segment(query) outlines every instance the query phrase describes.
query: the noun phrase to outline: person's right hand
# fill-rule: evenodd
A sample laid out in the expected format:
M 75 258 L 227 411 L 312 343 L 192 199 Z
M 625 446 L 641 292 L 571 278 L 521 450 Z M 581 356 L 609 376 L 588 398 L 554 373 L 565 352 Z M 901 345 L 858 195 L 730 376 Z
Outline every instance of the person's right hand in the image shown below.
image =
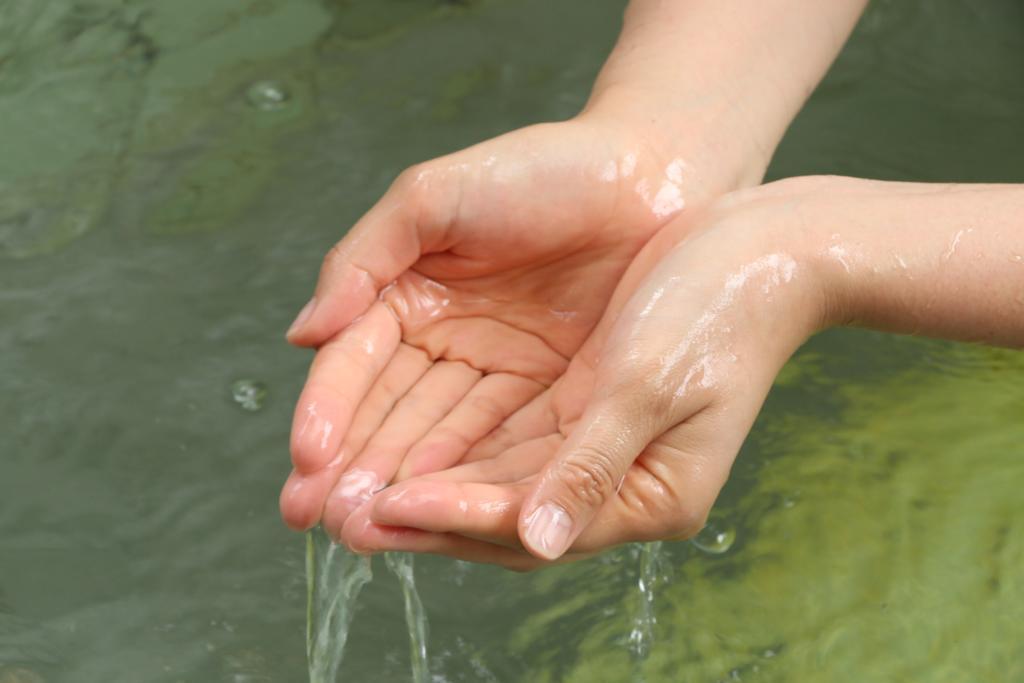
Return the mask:
M 570 121 L 529 127 L 407 170 L 325 258 L 315 296 L 288 333 L 290 342 L 319 348 L 295 412 L 291 446 L 294 469 L 281 494 L 281 512 L 288 525 L 302 530 L 320 522 L 335 537 L 350 512 L 399 473 L 412 475 L 444 468 L 458 460 L 467 448 L 552 384 L 561 374 L 604 312 L 612 293 L 631 260 L 665 222 L 734 186 L 742 173 L 706 153 L 707 142 L 695 134 L 692 141 L 648 139 L 614 120 L 586 114 Z

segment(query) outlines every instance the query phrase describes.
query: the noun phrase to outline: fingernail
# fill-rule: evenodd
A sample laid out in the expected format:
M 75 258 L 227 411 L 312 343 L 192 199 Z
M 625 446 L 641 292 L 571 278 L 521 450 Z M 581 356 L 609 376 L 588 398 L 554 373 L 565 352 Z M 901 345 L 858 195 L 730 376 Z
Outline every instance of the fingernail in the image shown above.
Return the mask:
M 290 335 L 302 327 L 311 317 L 316 306 L 316 298 L 314 295 L 301 310 L 287 331 L 287 335 Z
M 567 512 L 557 504 L 547 503 L 534 510 L 526 520 L 525 540 L 530 547 L 545 558 L 551 560 L 556 559 L 565 553 L 568 548 L 572 526 L 572 521 Z

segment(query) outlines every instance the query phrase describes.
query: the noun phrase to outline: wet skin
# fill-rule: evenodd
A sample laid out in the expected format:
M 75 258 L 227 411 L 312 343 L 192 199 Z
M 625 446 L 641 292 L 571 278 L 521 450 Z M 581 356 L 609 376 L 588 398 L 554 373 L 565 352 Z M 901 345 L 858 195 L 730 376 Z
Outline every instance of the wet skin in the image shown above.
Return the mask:
M 286 521 L 302 529 L 322 519 L 328 531 L 337 536 L 348 514 L 390 479 L 434 471 L 489 452 L 517 423 L 497 429 L 510 415 L 533 401 L 562 376 L 608 306 L 613 291 L 636 254 L 669 219 L 703 202 L 703 179 L 680 159 L 663 160 L 603 122 L 582 119 L 523 130 L 409 171 L 325 261 L 324 271 L 335 271 L 339 289 L 360 278 L 389 283 L 370 304 L 373 286 L 365 291 L 370 308 L 320 347 L 296 411 L 292 444 L 294 471 L 281 496 Z M 386 270 L 367 276 L 357 251 L 386 224 L 394 227 L 388 252 L 395 260 L 391 268 L 402 268 L 402 259 L 417 259 L 397 276 Z M 426 215 L 413 208 L 427 203 L 450 207 L 449 213 Z M 316 298 L 323 306 L 352 304 L 320 290 Z M 534 211 L 514 207 L 525 197 L 542 198 Z M 344 310 L 323 317 L 335 323 L 350 313 Z M 467 455 L 467 447 L 489 437 Z
M 557 384 L 551 393 L 555 427 L 547 434 L 506 444 L 494 457 L 400 483 L 378 494 L 353 514 L 342 537 L 354 549 L 434 552 L 523 570 L 592 553 L 623 542 L 688 537 L 700 530 L 777 372 L 797 347 L 818 328 L 852 322 L 880 329 L 1021 347 L 1024 340 L 1024 185 L 937 185 L 810 177 L 782 181 L 725 197 L 642 280 L 605 336 L 596 368 L 571 367 L 562 380 L 569 384 L 574 373 L 589 373 L 590 394 L 560 401 Z M 535 539 L 529 553 L 523 546 L 520 524 L 533 513 L 557 529 L 547 538 Z M 544 513 L 543 504 L 557 506 L 557 513 Z
M 330 534 L 345 537 L 350 514 L 386 483 L 495 455 L 526 439 L 569 432 L 590 392 L 599 354 L 623 303 L 667 247 L 681 238 L 717 196 L 758 182 L 786 126 L 835 55 L 863 7 L 862 0 L 844 0 L 803 15 L 793 12 L 794 0 L 772 0 L 750 16 L 712 2 L 682 6 L 635 0 L 628 9 L 622 35 L 581 115 L 569 121 L 526 128 L 408 170 L 325 259 L 317 291 L 289 332 L 290 342 L 319 349 L 295 412 L 291 447 L 294 470 L 280 495 L 286 523 L 301 530 L 321 521 Z M 544 526 L 565 531 L 565 516 L 555 507 L 524 514 L 522 536 L 533 553 L 550 557 L 554 541 L 547 532 L 528 534 L 525 527 Z M 798 41 L 812 27 L 816 40 Z M 710 24 L 722 30 L 709 39 Z

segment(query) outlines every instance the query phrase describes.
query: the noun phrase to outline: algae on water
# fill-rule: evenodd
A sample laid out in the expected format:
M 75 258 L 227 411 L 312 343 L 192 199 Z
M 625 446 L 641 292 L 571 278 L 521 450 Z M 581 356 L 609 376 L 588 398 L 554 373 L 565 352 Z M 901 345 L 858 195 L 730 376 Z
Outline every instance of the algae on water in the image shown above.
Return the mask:
M 1019 655 L 1024 636 L 1024 456 L 1024 386 L 1006 383 L 1007 374 L 1024 375 L 1024 354 L 964 345 L 933 345 L 910 341 L 930 350 L 929 362 L 886 379 L 868 378 L 825 387 L 843 407 L 840 415 L 800 414 L 769 405 L 758 432 L 761 458 L 754 484 L 734 505 L 729 517 L 742 519 L 741 543 L 724 555 L 707 555 L 683 544 L 667 544 L 675 563 L 673 581 L 659 583 L 653 610 L 657 616 L 655 645 L 642 663 L 643 678 L 650 681 L 820 681 L 845 682 L 923 680 L 938 682 L 1024 680 L 1024 662 Z M 635 663 L 625 648 L 614 646 L 628 618 L 628 604 L 587 627 L 574 647 L 573 664 L 559 668 L 534 655 L 528 679 L 539 683 L 559 681 L 633 680 Z M 567 601 L 565 591 L 577 575 L 571 569 L 549 588 L 559 603 L 525 623 L 512 640 L 515 654 L 524 657 L 544 651 L 542 643 Z

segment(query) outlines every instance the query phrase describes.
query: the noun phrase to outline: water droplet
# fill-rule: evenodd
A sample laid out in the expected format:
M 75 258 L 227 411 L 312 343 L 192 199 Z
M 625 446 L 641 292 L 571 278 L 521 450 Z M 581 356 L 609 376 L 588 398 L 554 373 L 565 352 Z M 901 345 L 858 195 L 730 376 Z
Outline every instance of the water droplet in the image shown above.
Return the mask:
M 709 521 L 704 527 L 691 541 L 693 545 L 703 552 L 714 555 L 723 554 L 729 550 L 735 542 L 736 534 L 734 529 L 719 522 Z
M 291 93 L 283 84 L 268 80 L 255 82 L 247 89 L 246 98 L 250 105 L 264 111 L 278 110 L 286 107 L 291 99 Z
M 259 381 L 248 379 L 239 379 L 232 384 L 231 389 L 233 399 L 242 409 L 253 412 L 259 411 L 263 406 L 267 393 L 266 385 Z

